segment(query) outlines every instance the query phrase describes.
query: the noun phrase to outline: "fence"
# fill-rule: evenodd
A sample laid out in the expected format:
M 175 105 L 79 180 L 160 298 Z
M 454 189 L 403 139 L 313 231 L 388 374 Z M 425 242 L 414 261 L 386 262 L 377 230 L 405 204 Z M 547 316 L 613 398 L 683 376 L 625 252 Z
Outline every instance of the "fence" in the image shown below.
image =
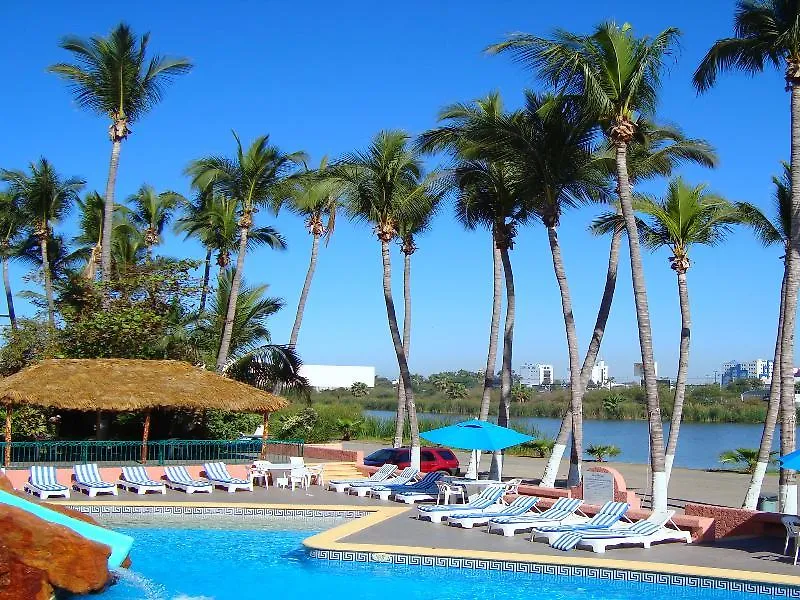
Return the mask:
M 70 466 L 75 464 L 90 463 L 122 465 L 132 465 L 141 463 L 142 441 L 38 441 L 34 442 L 11 442 L 11 468 L 27 467 L 33 464 L 46 464 L 56 466 Z M 167 465 L 172 464 L 198 464 L 211 461 L 222 461 L 231 464 L 247 464 L 260 457 L 263 442 L 259 439 L 239 439 L 235 440 L 163 440 L 149 441 L 147 445 L 147 464 Z M 300 440 L 267 440 L 266 459 L 276 462 L 286 462 L 290 456 L 303 456 L 304 443 Z M 6 442 L 0 442 L 0 456 L 4 456 Z

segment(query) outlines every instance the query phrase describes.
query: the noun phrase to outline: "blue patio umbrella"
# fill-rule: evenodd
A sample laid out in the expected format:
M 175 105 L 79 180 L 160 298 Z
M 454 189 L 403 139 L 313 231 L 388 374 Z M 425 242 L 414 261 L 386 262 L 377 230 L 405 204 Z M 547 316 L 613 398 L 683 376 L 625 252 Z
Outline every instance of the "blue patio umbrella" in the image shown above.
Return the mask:
M 779 458 L 778 461 L 784 469 L 799 470 L 800 472 L 800 449 Z

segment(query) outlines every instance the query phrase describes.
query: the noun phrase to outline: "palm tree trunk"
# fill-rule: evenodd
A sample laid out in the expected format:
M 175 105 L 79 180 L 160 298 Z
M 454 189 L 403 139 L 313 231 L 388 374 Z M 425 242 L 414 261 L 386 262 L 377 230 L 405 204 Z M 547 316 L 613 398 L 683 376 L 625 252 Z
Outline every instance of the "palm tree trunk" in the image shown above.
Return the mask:
M 419 428 L 411 383 L 411 378 L 397 321 L 391 286 L 391 262 L 389 242 L 381 240 L 381 245 L 383 268 L 383 289 L 389 327 L 400 371 L 401 383 L 404 389 L 411 436 L 411 466 L 420 469 L 420 451 Z
M 560 293 L 568 347 L 571 392 L 570 403 L 572 437 L 571 464 L 575 466 L 570 471 L 572 481 L 567 482 L 569 486 L 579 485 L 581 478 L 581 467 L 583 434 L 582 425 L 582 389 L 581 370 L 579 364 L 579 350 L 574 315 L 571 303 L 571 298 L 557 234 L 557 228 L 550 225 L 547 230 L 554 270 Z
M 796 408 L 794 400 L 794 368 L 795 338 L 798 286 L 800 282 L 800 84 L 791 86 L 791 156 L 790 160 L 791 176 L 791 227 L 787 254 L 788 266 L 786 282 L 784 319 L 781 348 L 781 455 L 785 455 L 796 450 Z M 779 481 L 779 510 L 785 514 L 797 514 L 797 488 L 796 471 L 781 469 Z
M 232 333 L 236 312 L 237 302 L 243 274 L 249 228 L 249 226 L 242 226 L 240 234 L 240 241 L 237 259 L 236 270 L 231 285 L 225 321 L 216 364 L 216 372 L 222 373 L 227 363 L 228 356 L 232 337 Z
M 498 417 L 498 425 L 507 427 L 509 423 L 511 397 L 512 377 L 513 334 L 515 315 L 515 294 L 513 274 L 508 247 L 504 245 L 500 250 L 506 289 L 506 313 L 504 327 L 503 350 L 501 373 L 501 393 Z M 499 479 L 502 472 L 502 451 L 496 451 L 493 455 L 489 478 Z
M 646 287 L 640 249 L 638 230 L 632 205 L 632 200 L 627 165 L 627 145 L 619 142 L 616 146 L 616 165 L 620 202 L 626 228 L 629 247 L 633 288 L 635 301 L 649 421 L 650 447 L 651 452 L 650 463 L 652 474 L 652 510 L 664 512 L 667 508 L 667 486 L 663 432 L 652 345 L 652 337 Z
M 204 265 L 203 285 L 202 287 L 199 308 L 199 313 L 204 313 L 209 289 L 210 273 L 211 265 L 212 249 L 207 249 Z
M 112 149 L 105 196 L 103 225 L 102 236 L 101 259 L 101 281 L 105 283 L 109 282 L 111 278 L 111 245 L 113 224 L 114 202 L 115 186 L 116 182 L 121 144 L 120 140 L 115 139 L 112 143 Z M 104 291 L 104 297 L 107 297 L 107 291 Z
M 296 314 L 289 341 L 289 345 L 294 348 L 296 344 L 304 313 L 306 303 L 316 266 L 318 253 L 319 235 L 313 234 L 310 260 L 304 283 L 298 303 Z
M 52 286 L 50 267 L 48 255 L 47 235 L 46 233 L 41 237 L 40 244 L 41 256 L 42 262 L 45 291 L 48 308 L 48 323 L 51 328 L 55 328 L 55 310 Z M 43 230 L 47 231 L 47 225 L 45 222 Z
M 680 430 L 688 371 L 691 325 L 690 306 L 686 276 L 686 272 L 678 272 L 677 277 L 680 310 L 681 314 L 681 331 L 679 349 L 679 359 L 673 408 L 667 445 L 665 455 L 665 468 L 667 484 L 670 478 Z
M 783 332 L 785 295 L 787 272 L 784 264 L 784 275 L 782 280 L 777 331 L 774 354 L 772 378 L 770 384 L 770 393 L 767 412 L 761 438 L 757 460 L 743 504 L 743 508 L 755 510 L 769 463 L 773 444 L 773 440 L 780 407 L 781 375 L 782 340 Z
M 8 256 L 3 252 L 2 259 L 2 271 L 3 281 L 7 303 L 8 314 L 11 326 L 13 330 L 17 330 L 17 321 L 14 307 L 13 298 L 9 276 L 8 265 Z
M 404 310 L 403 333 L 403 347 L 406 359 L 408 361 L 410 350 L 411 318 L 411 289 L 410 285 L 411 267 L 411 255 L 404 253 Z M 402 385 L 398 385 L 398 400 L 393 447 L 398 448 L 402 446 L 404 429 L 406 417 L 406 406 L 405 389 Z
M 614 296 L 618 269 L 619 255 L 622 237 L 622 230 L 620 229 L 613 234 L 610 246 L 606 281 L 603 294 L 596 319 L 596 323 L 584 361 L 581 372 L 582 393 L 584 393 L 593 367 L 598 355 Z M 571 407 L 568 407 L 563 417 L 553 450 L 550 456 L 544 473 L 540 485 L 547 487 L 553 487 L 572 427 L 572 416 Z
M 499 331 L 499 327 L 502 298 L 502 287 L 503 279 L 501 254 L 496 244 L 496 239 L 493 233 L 491 240 L 493 260 L 493 299 L 487 360 L 484 376 L 484 384 L 479 416 L 480 420 L 486 421 L 490 410 L 491 400 L 491 392 L 494 385 Z M 479 469 L 481 454 L 479 450 L 470 454 L 470 461 L 467 472 L 467 477 L 476 478 Z

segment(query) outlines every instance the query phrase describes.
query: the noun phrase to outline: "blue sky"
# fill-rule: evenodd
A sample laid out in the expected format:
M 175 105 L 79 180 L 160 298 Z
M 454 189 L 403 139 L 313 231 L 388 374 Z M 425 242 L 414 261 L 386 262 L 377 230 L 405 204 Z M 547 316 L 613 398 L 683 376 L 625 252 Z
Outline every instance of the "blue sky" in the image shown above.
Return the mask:
M 88 189 L 104 190 L 110 147 L 105 119 L 76 108 L 64 84 L 45 70 L 48 65 L 68 58 L 57 44 L 63 34 L 105 34 L 122 19 L 139 32 L 151 31 L 151 48 L 159 53 L 188 56 L 197 66 L 168 89 L 164 101 L 140 122 L 123 145 L 116 197 L 124 198 L 144 183 L 189 194 L 184 168 L 193 157 L 233 152 L 232 128 L 246 141 L 266 132 L 283 150 L 307 150 L 313 161 L 363 147 L 380 128 L 402 128 L 415 135 L 434 124 L 437 111 L 450 102 L 467 101 L 499 89 L 510 108 L 519 105 L 524 87 L 537 87 L 530 75 L 508 58 L 484 56 L 482 49 L 516 31 L 546 34 L 556 26 L 583 33 L 602 20 L 630 21 L 639 34 L 653 34 L 671 25 L 682 29 L 680 55 L 669 64 L 659 110 L 660 120 L 680 124 L 691 136 L 707 138 L 718 150 L 722 164 L 714 172 L 688 167 L 682 173 L 691 182 L 704 181 L 727 198 L 771 206 L 771 177 L 788 154 L 789 99 L 780 74 L 771 70 L 755 78 L 726 73 L 712 91 L 697 98 L 690 76 L 714 39 L 731 35 L 733 2 L 675 0 L 668 5 L 626 1 L 582 1 L 570 3 L 445 1 L 429 2 L 212 2 L 199 1 L 162 3 L 7 3 L 0 52 L 5 58 L 4 92 L 0 97 L 0 167 L 20 168 L 44 154 L 62 174 L 84 176 Z M 423 373 L 460 368 L 481 369 L 485 363 L 491 300 L 491 248 L 487 232 L 464 232 L 445 207 L 413 256 L 413 326 L 411 370 Z M 703 378 L 726 360 L 772 357 L 781 267 L 778 249 L 763 249 L 743 230 L 735 232 L 722 248 L 695 248 L 689 278 L 693 323 L 690 377 Z M 397 371 L 382 299 L 379 246 L 366 226 L 340 220 L 332 243 L 322 250 L 298 345 L 305 363 L 374 364 L 382 375 Z M 517 286 L 515 368 L 526 362 L 551 362 L 562 377 L 567 369 L 563 322 L 544 229 L 533 227 L 522 230 L 512 254 Z M 605 275 L 608 240 L 593 237 L 585 229 L 601 207 L 588 207 L 565 214 L 560 233 L 583 353 L 593 325 Z M 287 340 L 307 264 L 310 238 L 297 216 L 259 214 L 260 222 L 274 224 L 289 240 L 287 252 L 258 251 L 247 257 L 246 279 L 270 284 L 270 294 L 285 298 L 288 306 L 269 324 L 275 341 Z M 675 279 L 664 250 L 644 257 L 659 374 L 674 376 L 680 324 Z M 617 294 L 601 354 L 618 380 L 629 379 L 639 355 L 627 253 L 622 256 Z M 201 247 L 168 234 L 163 254 L 200 257 Z M 14 265 L 11 278 L 15 290 L 26 289 L 25 269 Z M 400 254 L 395 253 L 396 301 L 401 293 Z M 665 182 L 654 182 L 645 191 L 662 194 Z M 57 229 L 72 235 L 74 216 Z

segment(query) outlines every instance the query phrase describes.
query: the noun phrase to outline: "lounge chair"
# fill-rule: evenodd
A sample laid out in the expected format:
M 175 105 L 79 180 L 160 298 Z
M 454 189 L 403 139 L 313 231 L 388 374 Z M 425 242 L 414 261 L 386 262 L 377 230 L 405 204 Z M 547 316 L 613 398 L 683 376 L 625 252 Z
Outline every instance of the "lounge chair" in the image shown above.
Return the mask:
M 25 492 L 37 495 L 43 500 L 52 497 L 59 497 L 70 498 L 70 492 L 68 487 L 58 483 L 55 468 L 51 466 L 36 466 L 31 466 L 28 481 L 25 483 L 23 488 Z
M 675 511 L 653 512 L 648 518 L 626 526 L 616 527 L 606 530 L 582 531 L 571 532 L 562 534 L 551 543 L 552 548 L 566 551 L 576 547 L 585 548 L 598 553 L 604 553 L 607 547 L 625 545 L 641 545 L 646 549 L 656 542 L 673 541 L 681 541 L 690 544 L 692 540 L 690 532 L 680 530 L 672 520 Z
M 370 495 L 381 500 L 387 500 L 392 496 L 401 492 L 421 490 L 429 490 L 431 486 L 435 487 L 442 476 L 441 473 L 432 472 L 425 474 L 419 481 L 409 481 L 404 484 L 385 484 L 373 485 L 370 489 Z
M 328 488 L 339 493 L 343 493 L 352 483 L 364 483 L 369 482 L 378 484 L 388 479 L 397 469 L 396 465 L 390 464 L 384 464 L 380 469 L 367 478 L 343 480 L 333 480 L 328 482 Z
M 618 524 L 623 520 L 630 522 L 624 515 L 630 507 L 629 503 L 609 501 L 605 503 L 595 515 L 583 522 L 553 526 L 537 526 L 531 529 L 530 541 L 539 540 L 545 540 L 550 544 L 563 533 L 589 531 L 605 531 Z
M 182 490 L 189 494 L 196 492 L 200 492 L 211 493 L 213 490 L 213 486 L 208 480 L 192 478 L 184 466 L 165 466 L 166 486 L 172 489 Z
M 476 525 L 488 523 L 490 520 L 505 517 L 515 517 L 530 512 L 539 501 L 539 497 L 529 496 L 519 496 L 508 505 L 504 507 L 498 512 L 470 512 L 466 514 L 457 514 L 448 516 L 448 524 L 465 528 L 471 528 Z
M 90 497 L 94 497 L 99 493 L 106 493 L 114 495 L 118 495 L 118 491 L 115 484 L 103 481 L 99 473 L 97 464 L 92 463 L 88 464 L 74 465 L 73 472 L 74 479 L 72 487 L 77 490 L 86 492 Z
M 445 519 L 453 515 L 481 512 L 499 512 L 507 506 L 502 502 L 506 487 L 504 484 L 493 484 L 488 486 L 479 494 L 474 498 L 465 504 L 453 505 L 444 505 L 422 506 L 418 507 L 418 519 L 422 519 L 429 520 L 433 523 L 440 523 Z
M 203 467 L 205 472 L 206 477 L 212 485 L 226 488 L 229 493 L 234 493 L 239 489 L 253 492 L 253 483 L 252 478 L 246 480 L 232 477 L 229 473 L 225 464 L 221 462 L 216 462 L 212 463 L 204 463 Z
M 423 479 L 413 484 L 393 489 L 391 496 L 395 501 L 413 504 L 417 502 L 436 501 L 439 492 L 437 483 L 445 474 L 441 472 L 430 472 Z
M 403 485 L 407 484 L 419 474 L 418 470 L 412 467 L 407 467 L 401 472 L 395 476 L 386 480 L 380 484 L 380 487 Z M 367 496 L 376 484 L 368 482 L 352 483 L 348 489 L 349 493 L 355 493 L 358 497 L 363 497 Z
M 166 495 L 166 487 L 163 482 L 154 480 L 149 475 L 144 466 L 135 466 L 131 467 L 125 466 L 122 470 L 118 484 L 118 487 L 135 492 L 140 495 L 145 494 L 150 491 L 159 492 Z
M 509 537 L 520 531 L 528 531 L 537 526 L 557 525 L 572 521 L 574 522 L 585 516 L 579 510 L 583 502 L 581 499 L 569 498 L 559 498 L 552 507 L 538 514 L 530 515 L 523 515 L 512 517 L 492 517 L 488 524 L 487 532 L 500 531 L 504 536 Z

